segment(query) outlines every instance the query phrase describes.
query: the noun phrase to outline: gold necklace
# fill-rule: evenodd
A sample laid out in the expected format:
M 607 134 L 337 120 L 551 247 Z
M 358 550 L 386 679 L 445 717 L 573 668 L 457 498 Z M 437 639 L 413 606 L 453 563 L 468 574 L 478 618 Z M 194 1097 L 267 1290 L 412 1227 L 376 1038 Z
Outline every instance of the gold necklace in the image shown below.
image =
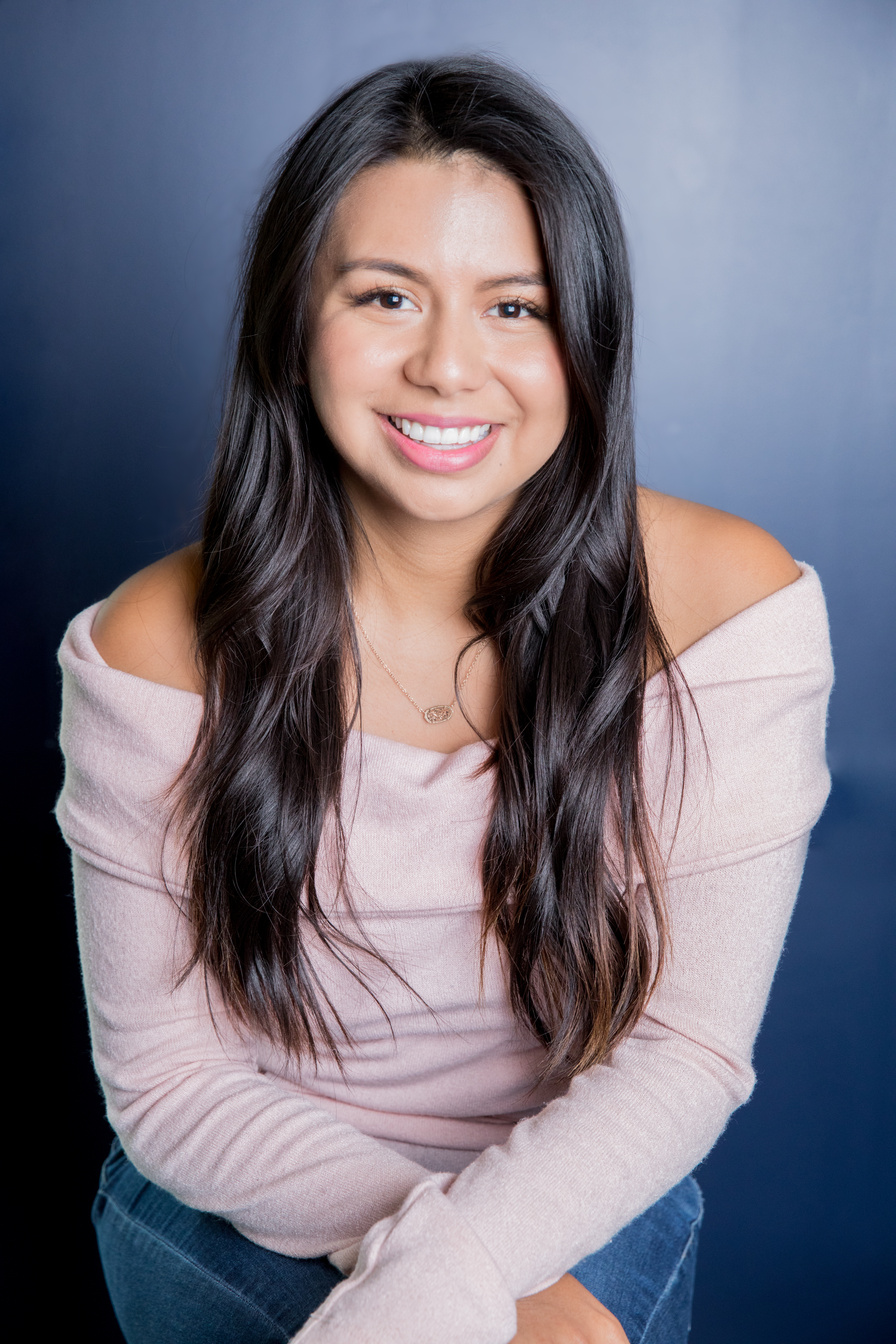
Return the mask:
M 480 645 L 454 697 L 449 704 L 435 704 L 425 708 L 419 705 L 407 689 L 399 680 L 375 648 L 361 622 L 353 603 L 351 603 L 356 623 L 366 643 L 378 662 L 398 688 L 422 716 L 425 722 L 430 725 L 436 725 L 444 723 L 451 719 L 458 694 L 463 690 L 482 652 L 484 645 Z

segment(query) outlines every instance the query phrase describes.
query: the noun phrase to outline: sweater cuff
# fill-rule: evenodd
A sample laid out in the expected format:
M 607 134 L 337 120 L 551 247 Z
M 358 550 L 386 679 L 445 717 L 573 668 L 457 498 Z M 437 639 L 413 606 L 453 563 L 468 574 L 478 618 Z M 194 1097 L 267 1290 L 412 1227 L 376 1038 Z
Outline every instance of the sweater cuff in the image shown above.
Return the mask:
M 460 1339 L 466 1344 L 509 1344 L 517 1330 L 516 1302 L 492 1257 L 468 1223 L 458 1214 L 442 1191 L 456 1178 L 452 1172 L 424 1181 L 410 1192 L 398 1213 L 375 1224 L 361 1243 L 356 1265 L 349 1278 L 335 1288 L 293 1339 L 292 1344 L 407 1344 L 451 1344 Z M 333 1254 L 347 1257 L 352 1247 Z
M 333 1251 L 326 1257 L 331 1264 L 345 1276 L 349 1276 L 356 1266 L 362 1244 L 361 1239 L 356 1241 L 341 1249 Z

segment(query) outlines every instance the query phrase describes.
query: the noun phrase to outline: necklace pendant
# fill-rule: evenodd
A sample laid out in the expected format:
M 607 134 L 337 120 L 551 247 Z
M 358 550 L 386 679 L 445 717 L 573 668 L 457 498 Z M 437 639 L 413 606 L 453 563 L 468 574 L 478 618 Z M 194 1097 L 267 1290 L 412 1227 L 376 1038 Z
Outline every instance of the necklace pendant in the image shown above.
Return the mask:
M 437 704 L 428 708 L 423 711 L 423 717 L 426 722 L 431 725 L 437 725 L 448 721 L 453 716 L 453 708 L 451 705 Z

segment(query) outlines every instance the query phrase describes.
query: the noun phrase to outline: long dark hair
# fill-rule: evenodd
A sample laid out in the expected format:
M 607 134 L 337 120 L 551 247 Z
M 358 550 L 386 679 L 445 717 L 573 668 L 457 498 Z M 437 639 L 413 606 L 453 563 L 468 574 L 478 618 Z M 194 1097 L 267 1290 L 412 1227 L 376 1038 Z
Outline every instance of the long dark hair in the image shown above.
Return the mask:
M 672 662 L 651 607 L 636 502 L 631 393 L 632 299 L 624 234 L 610 180 L 582 134 L 550 99 L 519 72 L 486 58 L 466 57 L 392 64 L 362 79 L 325 106 L 286 149 L 256 216 L 242 284 L 242 324 L 206 513 L 196 614 L 198 660 L 206 681 L 205 710 L 196 746 L 181 781 L 195 965 L 214 977 L 233 1016 L 299 1056 L 327 1047 L 339 1061 L 350 1036 L 314 973 L 309 949 L 316 940 L 356 971 L 344 948 L 377 949 L 329 919 L 316 882 L 324 820 L 332 817 L 343 873 L 346 844 L 340 809 L 343 755 L 357 704 L 346 704 L 346 659 L 360 690 L 360 662 L 349 602 L 356 532 L 335 459 L 303 382 L 311 269 L 341 194 L 360 170 L 402 156 L 474 155 L 512 177 L 527 194 L 541 230 L 558 339 L 566 362 L 572 410 L 562 444 L 525 487 L 484 551 L 466 615 L 498 651 L 502 683 L 500 728 L 487 764 L 494 777 L 494 806 L 483 849 L 482 957 L 490 936 L 504 944 L 512 1010 L 545 1046 L 543 1078 L 564 1079 L 605 1058 L 643 1011 L 661 964 L 665 939 L 659 867 L 645 806 L 639 753 L 645 680 Z

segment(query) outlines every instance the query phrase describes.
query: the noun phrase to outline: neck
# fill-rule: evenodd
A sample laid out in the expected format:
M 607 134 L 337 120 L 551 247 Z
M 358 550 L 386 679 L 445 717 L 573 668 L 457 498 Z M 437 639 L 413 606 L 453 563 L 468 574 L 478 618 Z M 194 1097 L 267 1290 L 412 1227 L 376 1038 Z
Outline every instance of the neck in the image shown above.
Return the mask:
M 480 732 L 491 737 L 497 733 L 500 679 L 495 650 L 485 643 L 469 656 L 459 674 L 464 712 L 453 712 L 446 721 L 425 721 L 408 700 L 419 706 L 454 705 L 453 671 L 460 651 L 477 632 L 463 613 L 474 590 L 476 571 L 483 551 L 500 520 L 500 510 L 493 509 L 477 517 L 448 521 L 415 518 L 347 482 L 358 528 L 352 589 L 355 617 L 361 628 L 358 643 L 362 669 L 362 710 L 364 731 L 416 745 L 451 752 L 475 740 Z M 347 687 L 348 703 L 354 703 L 354 679 Z
M 474 590 L 476 570 L 484 548 L 498 521 L 492 516 L 443 522 L 411 518 L 398 510 L 365 507 L 365 501 L 352 498 L 360 525 L 356 546 L 353 597 L 359 615 L 376 612 L 383 623 L 394 628 L 447 626 L 456 634 L 459 626 L 470 629 L 462 613 Z

